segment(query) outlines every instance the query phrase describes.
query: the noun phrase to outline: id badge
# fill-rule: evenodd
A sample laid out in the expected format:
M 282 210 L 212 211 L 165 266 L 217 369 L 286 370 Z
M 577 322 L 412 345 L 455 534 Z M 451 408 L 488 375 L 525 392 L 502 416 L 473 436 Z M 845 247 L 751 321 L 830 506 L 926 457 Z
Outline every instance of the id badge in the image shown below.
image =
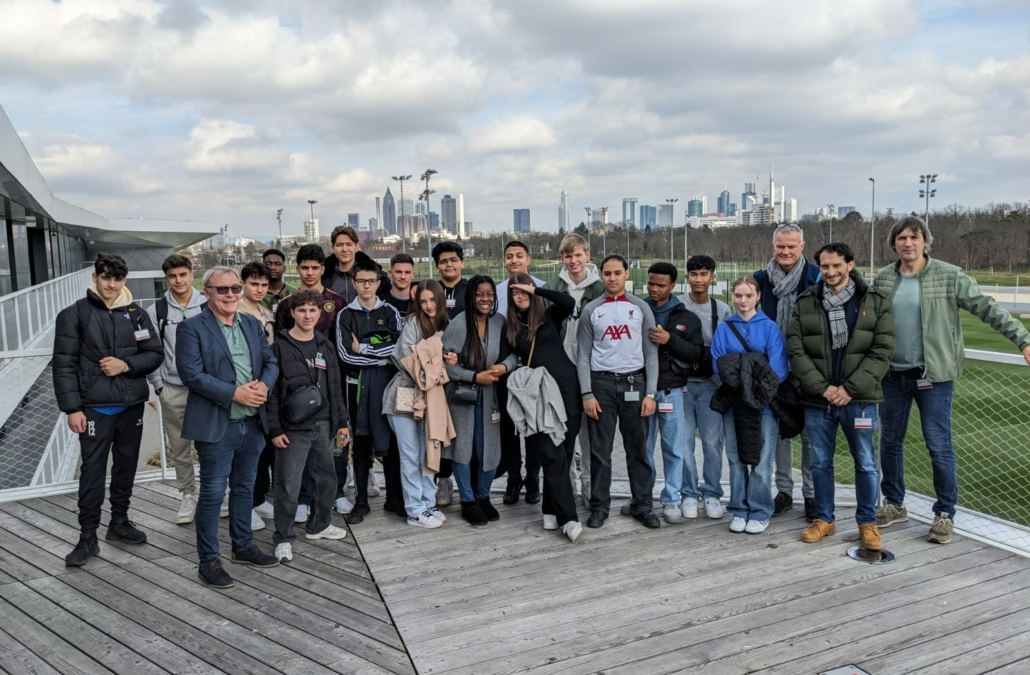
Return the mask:
M 446 301 L 446 305 L 447 309 L 454 309 L 456 306 L 456 299 L 454 298 L 448 298 Z
M 854 419 L 854 429 L 873 429 L 873 422 L 872 418 L 863 417 L 859 417 Z
M 271 311 L 274 315 L 277 312 L 278 304 L 279 303 L 273 303 L 271 306 Z
M 918 390 L 927 390 L 932 389 L 932 383 L 928 379 L 924 378 L 920 378 L 916 380 Z
M 640 401 L 640 392 L 635 390 L 629 390 L 624 393 L 624 401 L 629 402 L 636 402 Z
M 491 420 L 492 424 L 498 424 L 501 420 L 501 416 L 500 411 L 494 410 L 491 415 Z
M 135 340 L 140 341 L 146 340 L 150 338 L 150 333 L 149 329 L 141 329 L 134 332 Z
M 659 402 L 658 405 L 658 413 L 674 413 L 674 404 L 671 402 Z
M 322 355 L 318 354 L 315 358 L 314 363 L 315 367 L 319 369 L 326 370 L 326 361 Z

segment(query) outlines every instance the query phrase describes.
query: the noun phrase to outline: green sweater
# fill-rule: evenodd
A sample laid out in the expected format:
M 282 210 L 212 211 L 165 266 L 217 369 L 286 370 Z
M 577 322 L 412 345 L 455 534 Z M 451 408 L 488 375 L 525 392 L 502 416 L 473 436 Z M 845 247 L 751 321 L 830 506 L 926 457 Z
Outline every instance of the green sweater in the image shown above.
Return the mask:
M 959 309 L 966 310 L 996 330 L 1022 349 L 1030 345 L 1030 334 L 1022 324 L 992 298 L 983 294 L 976 283 L 958 267 L 927 256 L 927 265 L 916 275 L 920 281 L 923 345 L 927 379 L 932 382 L 944 382 L 954 380 L 961 376 L 964 362 L 964 344 Z M 878 271 L 872 286 L 892 300 L 900 279 L 899 261 Z
M 858 270 L 852 272 L 859 306 L 857 318 L 845 350 L 841 372 L 841 380 L 845 389 L 855 402 L 872 404 L 883 401 L 881 382 L 888 371 L 895 347 L 895 330 L 890 301 L 878 291 L 869 287 Z M 792 372 L 799 379 L 802 389 L 801 399 L 804 405 L 823 406 L 828 404 L 823 394 L 830 385 L 831 373 L 833 369 L 831 339 L 827 314 L 822 304 L 824 282 L 820 281 L 797 297 L 787 332 L 787 344 Z

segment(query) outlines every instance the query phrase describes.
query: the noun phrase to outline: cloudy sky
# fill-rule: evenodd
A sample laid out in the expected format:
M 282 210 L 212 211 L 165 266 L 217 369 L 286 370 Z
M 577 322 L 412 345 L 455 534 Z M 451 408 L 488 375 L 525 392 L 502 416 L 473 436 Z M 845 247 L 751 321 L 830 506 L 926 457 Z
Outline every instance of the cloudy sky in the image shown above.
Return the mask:
M 713 205 L 725 182 L 737 203 L 745 179 L 767 184 L 770 165 L 804 214 L 829 203 L 869 209 L 871 175 L 877 179 L 877 208 L 920 209 L 918 173 L 940 173 L 936 205 L 1030 201 L 1030 4 L 1025 0 L 780 0 L 524 0 L 346 1 L 282 0 L 0 0 L 0 101 L 57 196 L 105 215 L 203 220 L 230 224 L 231 232 L 270 237 L 276 232 L 275 209 L 284 208 L 284 233 L 299 233 L 312 198 L 324 231 L 356 210 L 365 223 L 394 175 L 435 169 L 433 211 L 443 193 L 465 193 L 466 217 L 478 229 L 512 228 L 512 208 L 531 208 L 533 228 L 556 230 L 559 191 L 569 190 L 577 222 L 585 206 L 609 206 L 617 221 L 622 197 L 636 196 L 643 205 L 678 197 L 677 223 L 687 198 L 704 193 Z

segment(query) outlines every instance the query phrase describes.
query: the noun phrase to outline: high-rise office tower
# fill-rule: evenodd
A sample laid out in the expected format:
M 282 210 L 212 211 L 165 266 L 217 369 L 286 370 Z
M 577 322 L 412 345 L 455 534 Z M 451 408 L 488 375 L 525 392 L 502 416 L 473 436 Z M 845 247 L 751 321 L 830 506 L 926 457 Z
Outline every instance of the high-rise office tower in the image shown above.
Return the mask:
M 359 225 L 359 213 L 348 213 L 348 225 L 356 230 L 358 229 Z
M 531 230 L 530 221 L 530 209 L 526 208 L 522 209 L 513 209 L 514 227 L 514 232 L 528 232 Z
M 590 223 L 587 224 L 592 228 L 601 225 L 607 225 L 609 221 L 608 220 L 607 209 L 601 208 L 591 209 Z
M 756 183 L 752 182 L 745 182 L 741 200 L 741 208 L 744 210 L 752 210 L 751 203 L 757 198 Z
M 396 206 L 394 198 L 389 187 L 388 187 L 382 201 L 382 225 L 388 235 L 393 235 L 398 233 L 397 224 L 397 219 Z
M 457 200 L 458 231 L 457 232 L 459 240 L 467 238 L 467 233 L 465 220 L 465 216 L 463 194 L 459 194 Z
M 669 227 L 673 225 L 674 211 L 674 206 L 670 203 L 665 204 L 660 204 L 657 209 L 657 227 Z
M 636 221 L 635 213 L 637 208 L 638 200 L 636 197 L 627 197 L 622 200 L 622 222 L 626 228 L 630 225 L 635 225 Z
M 776 214 L 778 222 L 782 222 L 787 223 L 796 222 L 798 218 L 797 201 L 796 197 L 783 200 L 783 207 L 782 212 L 777 212 Z
M 305 220 L 304 223 L 305 239 L 310 243 L 318 243 L 319 235 L 319 222 L 317 218 L 312 220 Z
M 560 201 L 558 219 L 559 230 L 568 233 L 571 227 L 571 220 L 570 201 L 568 191 L 562 190 L 560 194 Z
M 639 223 L 638 227 L 642 229 L 648 227 L 653 228 L 657 226 L 657 211 L 655 206 L 647 205 L 641 205 L 639 208 Z
M 704 215 L 704 204 L 701 198 L 695 197 L 687 202 L 687 217 L 699 217 Z
M 417 201 L 414 206 L 414 212 L 417 216 L 417 214 L 426 214 L 425 203 L 421 201 Z
M 721 193 L 718 199 L 718 205 L 717 209 L 720 214 L 729 215 L 730 199 L 730 194 L 724 184 L 724 189 Z
M 430 211 L 428 215 L 428 225 L 430 230 L 435 232 L 440 229 L 440 214 L 436 212 Z
M 415 215 L 414 206 L 414 200 L 406 198 L 399 201 L 399 216 L 411 215 Z
M 458 221 L 457 206 L 457 201 L 451 195 L 447 194 L 441 200 L 441 219 L 443 227 L 446 231 L 457 234 L 458 230 L 457 225 Z

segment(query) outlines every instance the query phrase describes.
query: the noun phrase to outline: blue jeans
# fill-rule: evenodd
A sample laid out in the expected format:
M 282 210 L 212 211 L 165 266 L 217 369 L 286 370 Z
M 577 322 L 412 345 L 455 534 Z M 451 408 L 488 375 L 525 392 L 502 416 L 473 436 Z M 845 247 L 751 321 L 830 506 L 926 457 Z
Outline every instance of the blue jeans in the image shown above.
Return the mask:
M 877 419 L 876 405 L 853 403 L 843 406 L 805 407 L 805 421 L 811 441 L 812 451 L 812 473 L 818 518 L 830 523 L 834 522 L 834 457 L 838 425 L 842 428 L 855 464 L 855 483 L 857 503 L 856 520 L 858 524 L 875 523 L 878 473 L 875 450 L 873 441 Z M 855 418 L 866 418 L 872 421 L 870 428 L 858 429 L 855 425 Z
M 478 479 L 475 492 L 473 492 L 471 474 L 470 463 L 452 462 L 454 478 L 458 488 L 461 502 L 470 502 L 489 497 L 491 486 L 497 469 L 483 470 L 484 442 L 483 415 L 483 405 L 481 399 L 475 406 L 475 415 L 473 442 L 473 452 L 479 468 Z
M 219 513 L 228 482 L 229 490 L 229 528 L 233 551 L 244 551 L 252 546 L 251 512 L 253 507 L 253 491 L 259 458 L 265 442 L 259 418 L 257 414 L 238 420 L 231 420 L 222 439 L 217 442 L 195 442 L 200 464 L 200 486 L 195 516 L 198 555 L 201 562 L 217 559 L 220 554 L 218 539 Z
M 732 515 L 747 520 L 766 521 L 770 519 L 774 507 L 771 489 L 771 475 L 778 434 L 778 427 L 776 419 L 772 414 L 762 415 L 761 431 L 762 442 L 759 465 L 750 466 L 740 462 L 737 451 L 737 438 L 733 415 L 727 415 L 724 420 L 725 443 L 730 475 L 730 497 L 727 509 Z
M 661 505 L 666 506 L 675 506 L 681 503 L 681 483 L 684 472 L 683 468 L 684 456 L 684 439 L 682 434 L 683 418 L 683 395 L 681 387 L 667 390 L 659 390 L 656 399 L 657 403 L 656 412 L 648 419 L 649 428 L 647 440 L 647 456 L 651 471 L 651 485 L 652 493 L 656 480 L 656 471 L 654 453 L 658 433 L 660 432 L 665 484 L 661 494 Z M 663 404 L 672 404 L 671 412 L 657 412 Z
M 957 468 L 951 433 L 951 414 L 954 391 L 954 381 L 934 383 L 931 389 L 919 390 L 916 381 L 922 377 L 920 369 L 903 371 L 890 371 L 883 381 L 884 402 L 880 406 L 881 429 L 880 448 L 883 476 L 881 486 L 884 496 L 894 504 L 903 505 L 905 494 L 904 465 L 904 444 L 913 399 L 918 407 L 925 445 L 930 455 L 936 501 L 933 507 L 935 514 L 954 516 L 958 497 Z
M 689 382 L 683 399 L 684 417 L 683 433 L 686 440 L 681 491 L 683 497 L 721 499 L 724 493 L 721 484 L 724 443 L 724 424 L 723 415 L 710 409 L 711 399 L 718 387 L 710 380 Z M 703 482 L 698 493 L 698 475 L 695 456 L 695 434 L 699 430 L 701 438 L 703 461 Z
M 436 505 L 435 499 L 436 489 L 432 474 L 424 475 L 422 470 L 425 458 L 426 448 L 423 421 L 403 415 L 388 415 L 388 420 L 396 436 L 399 453 L 400 473 L 405 511 L 411 518 L 418 518 L 422 513 Z

